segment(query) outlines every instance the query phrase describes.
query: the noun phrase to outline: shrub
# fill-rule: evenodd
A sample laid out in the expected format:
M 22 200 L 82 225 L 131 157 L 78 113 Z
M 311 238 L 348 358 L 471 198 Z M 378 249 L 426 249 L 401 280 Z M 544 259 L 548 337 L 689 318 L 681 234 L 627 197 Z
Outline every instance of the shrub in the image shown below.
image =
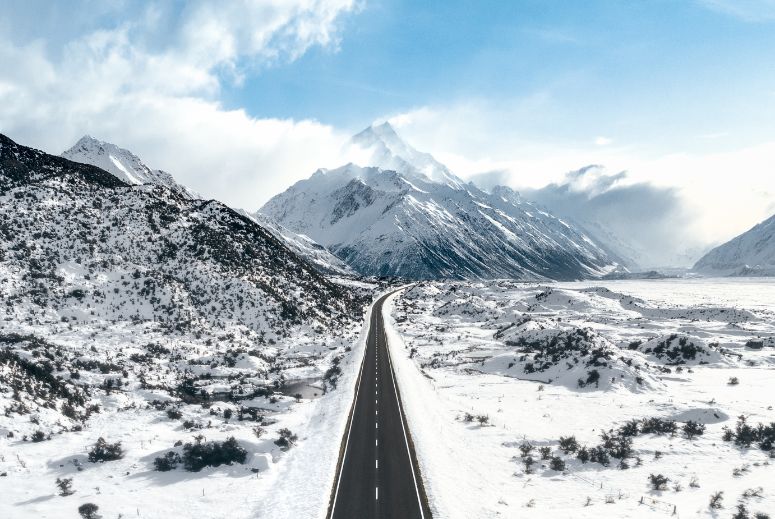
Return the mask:
M 610 457 L 608 451 L 604 448 L 598 445 L 597 447 L 590 449 L 590 461 L 594 462 L 599 463 L 604 466 L 608 466 L 610 463 Z
M 720 509 L 724 506 L 722 505 L 723 497 L 723 491 L 719 491 L 711 495 L 709 504 L 709 508 L 714 509 Z
M 746 448 L 749 448 L 753 443 L 757 443 L 762 450 L 768 451 L 772 451 L 775 446 L 775 422 L 768 425 L 759 424 L 755 427 L 748 424 L 745 416 L 740 416 L 736 425 L 734 431 L 728 428 L 724 428 L 724 433 L 722 437 L 725 441 L 734 441 L 736 445 Z
M 93 463 L 117 460 L 123 458 L 124 452 L 121 447 L 121 442 L 117 442 L 113 444 L 108 444 L 104 438 L 100 437 L 92 449 L 88 454 L 88 460 Z
M 535 461 L 532 457 L 533 456 L 525 456 L 522 461 L 525 466 L 525 472 L 529 474 L 529 473 L 533 472 L 531 468 Z
M 638 435 L 640 431 L 639 422 L 638 420 L 631 420 L 626 422 L 619 429 L 619 435 L 626 437 L 633 437 Z
M 482 426 L 486 425 L 489 421 L 489 417 L 486 415 L 477 415 L 476 419 L 481 427 Z
M 177 420 L 182 418 L 182 412 L 177 408 L 171 408 L 166 411 L 168 418 L 172 419 L 173 420 Z
M 650 474 L 648 479 L 653 489 L 658 491 L 666 489 L 667 483 L 671 480 L 665 476 L 661 474 L 653 475 L 655 474 Z
M 37 430 L 32 434 L 31 439 L 34 442 L 40 442 L 45 440 L 46 436 L 44 432 L 40 430 Z
M 539 448 L 539 452 L 542 460 L 548 460 L 551 456 L 551 448 L 547 446 Z
M 571 436 L 567 437 L 560 437 L 559 444 L 561 450 L 566 454 L 577 451 L 579 446 L 575 436 Z
M 703 424 L 696 422 L 690 420 L 684 424 L 682 429 L 687 438 L 690 440 L 696 436 L 700 436 L 704 434 L 706 426 Z
M 59 489 L 59 495 L 63 497 L 71 495 L 75 492 L 72 489 L 72 478 L 66 478 L 62 479 L 58 478 L 57 477 L 56 484 Z
M 677 430 L 677 425 L 675 421 L 671 420 L 666 420 L 655 417 L 643 419 L 641 423 L 641 433 L 646 434 L 658 434 L 656 435 L 667 434 L 674 435 Z
M 86 503 L 78 507 L 79 513 L 83 519 L 97 519 L 100 517 L 97 513 L 99 507 L 92 503 Z
M 178 465 L 181 461 L 181 457 L 177 452 L 173 451 L 168 451 L 164 456 L 155 458 L 154 463 L 155 470 L 160 471 L 170 471 L 176 469 Z
M 730 377 L 728 381 L 728 385 L 737 385 L 740 383 L 738 377 Z
M 294 445 L 297 440 L 297 435 L 293 434 L 289 429 L 283 428 L 278 431 L 280 436 L 274 443 L 278 446 L 283 449 L 287 449 Z
M 203 443 L 199 437 L 195 443 L 186 443 L 183 447 L 183 454 L 182 459 L 185 470 L 194 472 L 198 472 L 205 467 L 210 466 L 215 467 L 225 464 L 230 464 L 234 462 L 244 463 L 247 457 L 247 451 L 241 447 L 234 437 L 231 437 L 222 442 L 212 441 Z
M 560 471 L 564 471 L 566 466 L 565 461 L 559 457 L 555 456 L 553 457 L 552 457 L 549 464 L 551 469 L 560 472 Z

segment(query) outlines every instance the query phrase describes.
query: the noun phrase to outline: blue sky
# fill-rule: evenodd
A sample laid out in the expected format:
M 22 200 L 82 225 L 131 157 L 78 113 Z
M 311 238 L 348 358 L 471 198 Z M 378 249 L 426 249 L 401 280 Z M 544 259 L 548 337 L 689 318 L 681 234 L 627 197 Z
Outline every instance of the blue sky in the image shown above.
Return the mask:
M 121 0 L 8 0 L 0 24 L 0 131 L 21 142 L 58 154 L 86 133 L 131 149 L 152 167 L 168 170 L 198 192 L 255 211 L 272 196 L 321 167 L 336 167 L 355 158 L 346 148 L 349 136 L 375 121 L 390 120 L 412 145 L 437 157 L 463 178 L 501 182 L 522 190 L 564 181 L 567 173 L 595 163 L 596 176 L 617 175 L 619 184 L 647 184 L 672 191 L 691 216 L 684 224 L 700 244 L 716 243 L 743 231 L 775 211 L 775 0 L 406 1 L 402 0 L 215 0 L 152 2 Z M 591 179 L 573 184 L 576 191 L 601 183 Z
M 474 97 L 510 105 L 517 99 L 540 95 L 547 97 L 547 109 L 537 117 L 513 123 L 533 136 L 562 141 L 584 142 L 592 131 L 626 142 L 635 142 L 650 152 L 731 147 L 764 141 L 772 137 L 775 101 L 775 25 L 769 20 L 753 21 L 712 9 L 700 2 L 667 0 L 621 1 L 418 2 L 377 0 L 344 18 L 338 50 L 316 47 L 294 62 L 266 68 L 239 85 L 229 85 L 223 96 L 228 106 L 245 106 L 253 115 L 308 118 L 354 130 L 382 116 L 421 106 L 441 106 Z

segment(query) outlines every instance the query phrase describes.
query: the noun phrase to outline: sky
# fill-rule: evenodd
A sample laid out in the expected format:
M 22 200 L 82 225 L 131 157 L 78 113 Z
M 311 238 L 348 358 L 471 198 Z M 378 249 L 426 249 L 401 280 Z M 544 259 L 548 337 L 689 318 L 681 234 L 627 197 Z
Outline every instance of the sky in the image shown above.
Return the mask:
M 516 0 L 512 1 L 294 0 L 167 2 L 158 3 L 123 0 L 6 0 L 0 26 L 0 131 L 19 142 L 59 154 L 85 133 L 135 151 L 150 167 L 165 169 L 196 191 L 238 207 L 255 211 L 270 197 L 322 167 L 335 167 L 349 160 L 346 139 L 369 124 L 389 120 L 409 143 L 444 162 L 458 175 L 484 185 L 498 182 L 532 193 L 553 186 L 573 193 L 573 203 L 601 196 L 600 186 L 619 192 L 628 187 L 667 195 L 683 216 L 644 196 L 639 213 L 661 212 L 663 224 L 679 228 L 686 246 L 700 249 L 727 240 L 775 212 L 775 0 Z M 593 182 L 569 174 L 595 164 Z

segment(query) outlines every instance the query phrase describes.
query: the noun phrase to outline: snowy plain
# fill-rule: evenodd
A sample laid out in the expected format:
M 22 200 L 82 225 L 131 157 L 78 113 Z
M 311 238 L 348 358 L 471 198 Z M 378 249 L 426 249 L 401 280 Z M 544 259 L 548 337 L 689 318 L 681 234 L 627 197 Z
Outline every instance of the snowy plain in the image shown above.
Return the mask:
M 474 283 L 421 283 L 393 297 L 385 307 L 389 344 L 402 393 L 411 395 L 404 403 L 434 513 L 434 518 L 545 517 L 603 518 L 680 517 L 732 517 L 741 503 L 750 515 L 775 513 L 775 480 L 770 453 L 754 444 L 748 449 L 723 440 L 725 426 L 734 430 L 740 414 L 752 425 L 775 423 L 775 283 L 770 279 L 699 279 L 683 280 L 585 282 L 541 285 L 508 282 Z M 577 459 L 577 449 L 566 453 L 558 445 L 559 438 L 574 436 L 580 446 L 597 446 L 604 431 L 611 435 L 635 419 L 639 427 L 624 462 L 612 457 L 607 465 Z M 675 434 L 644 433 L 643 419 L 675 420 Z M 704 434 L 688 439 L 681 429 L 688 420 L 706 425 Z M 527 474 L 520 446 L 529 443 L 533 448 L 529 455 L 534 462 Z M 656 491 L 650 483 L 649 476 L 662 474 L 670 480 Z M 710 497 L 722 491 L 721 508 L 710 509 Z M 553 456 L 564 462 L 564 470 L 553 470 L 550 465 Z M 546 352 L 547 344 L 556 344 L 571 353 Z M 588 379 L 591 370 L 598 371 L 599 379 Z M 548 446 L 545 459 L 538 453 Z

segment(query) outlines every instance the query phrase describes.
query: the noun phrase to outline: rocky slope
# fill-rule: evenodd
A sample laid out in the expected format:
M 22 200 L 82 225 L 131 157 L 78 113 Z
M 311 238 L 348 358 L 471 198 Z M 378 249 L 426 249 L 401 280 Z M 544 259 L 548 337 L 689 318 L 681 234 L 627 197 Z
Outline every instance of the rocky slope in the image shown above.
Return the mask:
M 89 136 L 83 136 L 73 147 L 62 153 L 62 157 L 80 163 L 93 165 L 110 173 L 130 185 L 150 184 L 164 186 L 184 198 L 197 199 L 202 197 L 182 184 L 178 183 L 170 173 L 160 170 L 151 169 L 135 154 L 114 144 L 98 140 Z M 326 249 L 305 236 L 301 236 L 281 226 L 267 217 L 261 217 L 256 220 L 295 253 L 302 257 L 324 274 L 353 275 L 353 271 L 339 259 L 329 253 Z M 255 216 L 242 213 L 249 217 Z

